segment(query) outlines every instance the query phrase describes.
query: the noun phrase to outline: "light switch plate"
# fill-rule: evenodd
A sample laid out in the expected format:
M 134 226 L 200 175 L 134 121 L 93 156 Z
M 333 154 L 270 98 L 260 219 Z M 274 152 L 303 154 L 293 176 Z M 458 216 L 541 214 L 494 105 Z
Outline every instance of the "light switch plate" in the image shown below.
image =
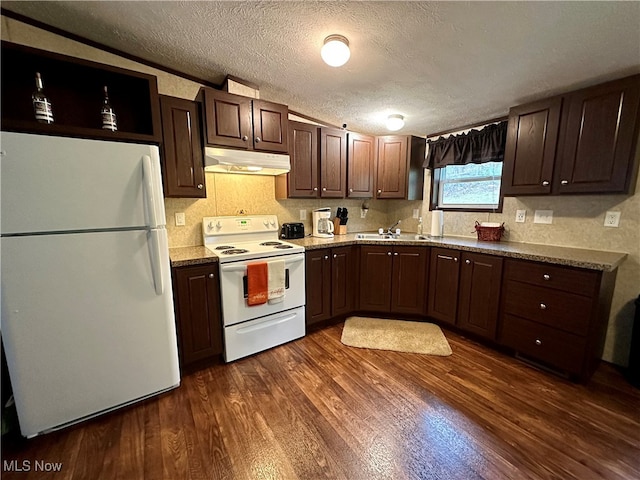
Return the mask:
M 301 209 L 300 211 L 299 209 L 300 220 L 306 220 L 307 215 L 307 211 L 305 209 Z
M 534 217 L 534 223 L 547 224 L 552 224 L 553 222 L 553 210 L 535 210 Z
M 177 212 L 179 213 L 175 213 L 175 225 L 178 226 L 185 226 L 186 221 L 184 212 Z
M 524 223 L 526 218 L 526 210 L 518 210 L 516 211 L 516 215 L 515 222 L 518 223 Z
M 413 219 L 418 219 L 419 217 L 419 210 L 420 209 L 416 208 L 414 209 L 413 210 Z
M 607 227 L 619 227 L 619 224 L 621 212 L 611 211 L 607 211 L 605 215 L 604 226 Z

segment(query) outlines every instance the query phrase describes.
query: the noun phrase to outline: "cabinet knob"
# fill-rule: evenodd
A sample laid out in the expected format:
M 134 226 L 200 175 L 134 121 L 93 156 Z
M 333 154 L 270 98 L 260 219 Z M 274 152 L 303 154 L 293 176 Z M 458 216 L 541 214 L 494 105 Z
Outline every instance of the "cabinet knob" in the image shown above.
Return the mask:
M 333 254 L 333 258 L 337 258 L 337 254 Z
M 211 273 L 207 276 L 212 279 L 214 278 L 214 274 L 212 273 Z
M 378 194 L 381 194 L 382 192 L 381 188 L 380 190 L 379 188 L 377 191 Z
M 255 137 L 255 143 L 257 143 L 261 142 L 261 138 L 259 137 Z
M 395 256 L 397 256 L 400 255 L 396 252 L 395 251 L 393 255 Z
M 540 308 L 541 310 L 545 310 L 547 309 L 547 305 L 543 303 L 540 303 Z
M 326 260 L 330 257 L 327 255 L 325 255 L 324 258 Z
M 243 141 L 247 141 L 248 140 L 248 136 L 246 135 L 245 134 L 242 138 Z
M 542 341 L 540 339 L 536 339 L 535 342 L 536 345 L 538 346 L 542 345 Z
M 458 262 L 458 257 L 454 257 L 454 262 Z
M 543 181 L 542 184 L 542 186 L 548 186 L 549 184 L 549 182 L 547 181 Z
M 203 188 L 203 184 L 198 184 L 197 187 L 198 189 L 202 190 Z
M 325 186 L 324 188 L 323 186 L 322 191 L 326 191 L 327 190 Z
M 465 259 L 465 263 L 468 265 L 472 263 L 471 262 L 468 258 L 466 261 Z
M 550 275 L 548 274 L 544 274 L 543 277 L 543 279 L 547 281 L 550 280 Z
M 566 180 L 562 180 L 561 183 L 561 185 L 568 185 L 569 182 Z
M 393 254 L 390 252 L 388 252 L 387 255 L 390 256 Z
M 314 192 L 318 191 L 318 187 L 314 187 L 313 190 Z
M 350 193 L 353 193 L 353 189 L 351 187 L 349 190 Z

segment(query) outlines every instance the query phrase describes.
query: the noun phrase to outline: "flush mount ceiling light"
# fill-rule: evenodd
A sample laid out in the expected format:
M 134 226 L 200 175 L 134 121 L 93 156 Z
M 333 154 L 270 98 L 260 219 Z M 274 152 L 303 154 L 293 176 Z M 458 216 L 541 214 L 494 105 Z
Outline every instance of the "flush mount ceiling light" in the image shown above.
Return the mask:
M 396 131 L 400 129 L 404 126 L 404 118 L 402 115 L 396 114 L 391 114 L 393 115 L 389 115 L 386 121 L 386 126 L 388 130 L 392 131 Z
M 322 58 L 329 66 L 338 67 L 343 65 L 350 59 L 350 52 L 348 39 L 341 35 L 334 34 L 325 38 L 323 48 L 322 46 L 321 53 Z

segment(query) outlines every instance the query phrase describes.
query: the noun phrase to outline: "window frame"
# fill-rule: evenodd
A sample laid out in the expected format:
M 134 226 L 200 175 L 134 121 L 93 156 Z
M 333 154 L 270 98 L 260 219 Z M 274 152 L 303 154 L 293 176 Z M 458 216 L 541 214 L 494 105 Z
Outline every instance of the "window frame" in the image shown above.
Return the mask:
M 472 205 L 466 204 L 459 207 L 445 206 L 440 206 L 440 201 L 442 194 L 441 189 L 438 187 L 442 184 L 440 178 L 441 170 L 447 167 L 444 167 L 431 170 L 431 194 L 429 210 L 436 210 L 463 212 L 482 212 L 501 213 L 503 209 L 503 201 L 504 197 L 502 191 L 502 173 L 500 176 L 500 188 L 497 207 L 482 205 L 476 208 Z M 459 183 L 482 180 L 489 179 L 489 177 L 476 177 L 471 179 L 466 179 L 456 182 L 444 182 L 447 183 Z M 503 166 L 504 169 L 504 162 L 502 162 Z

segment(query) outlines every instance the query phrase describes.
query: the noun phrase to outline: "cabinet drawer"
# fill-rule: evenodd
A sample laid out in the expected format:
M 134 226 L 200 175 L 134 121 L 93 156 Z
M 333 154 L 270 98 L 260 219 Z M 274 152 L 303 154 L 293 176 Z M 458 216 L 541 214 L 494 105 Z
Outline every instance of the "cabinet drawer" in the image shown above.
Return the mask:
M 569 332 L 586 336 L 592 312 L 592 300 L 586 297 L 511 280 L 505 283 L 504 292 L 504 312 L 521 317 Z
M 553 288 L 564 291 L 587 296 L 594 296 L 597 291 L 598 279 L 599 274 L 596 272 L 540 263 L 507 259 L 505 262 L 505 280 L 514 280 L 540 286 Z
M 581 373 L 586 343 L 586 339 L 531 321 L 505 314 L 503 321 L 501 339 L 503 344 L 514 349 L 518 352 L 566 371 L 573 373 Z

